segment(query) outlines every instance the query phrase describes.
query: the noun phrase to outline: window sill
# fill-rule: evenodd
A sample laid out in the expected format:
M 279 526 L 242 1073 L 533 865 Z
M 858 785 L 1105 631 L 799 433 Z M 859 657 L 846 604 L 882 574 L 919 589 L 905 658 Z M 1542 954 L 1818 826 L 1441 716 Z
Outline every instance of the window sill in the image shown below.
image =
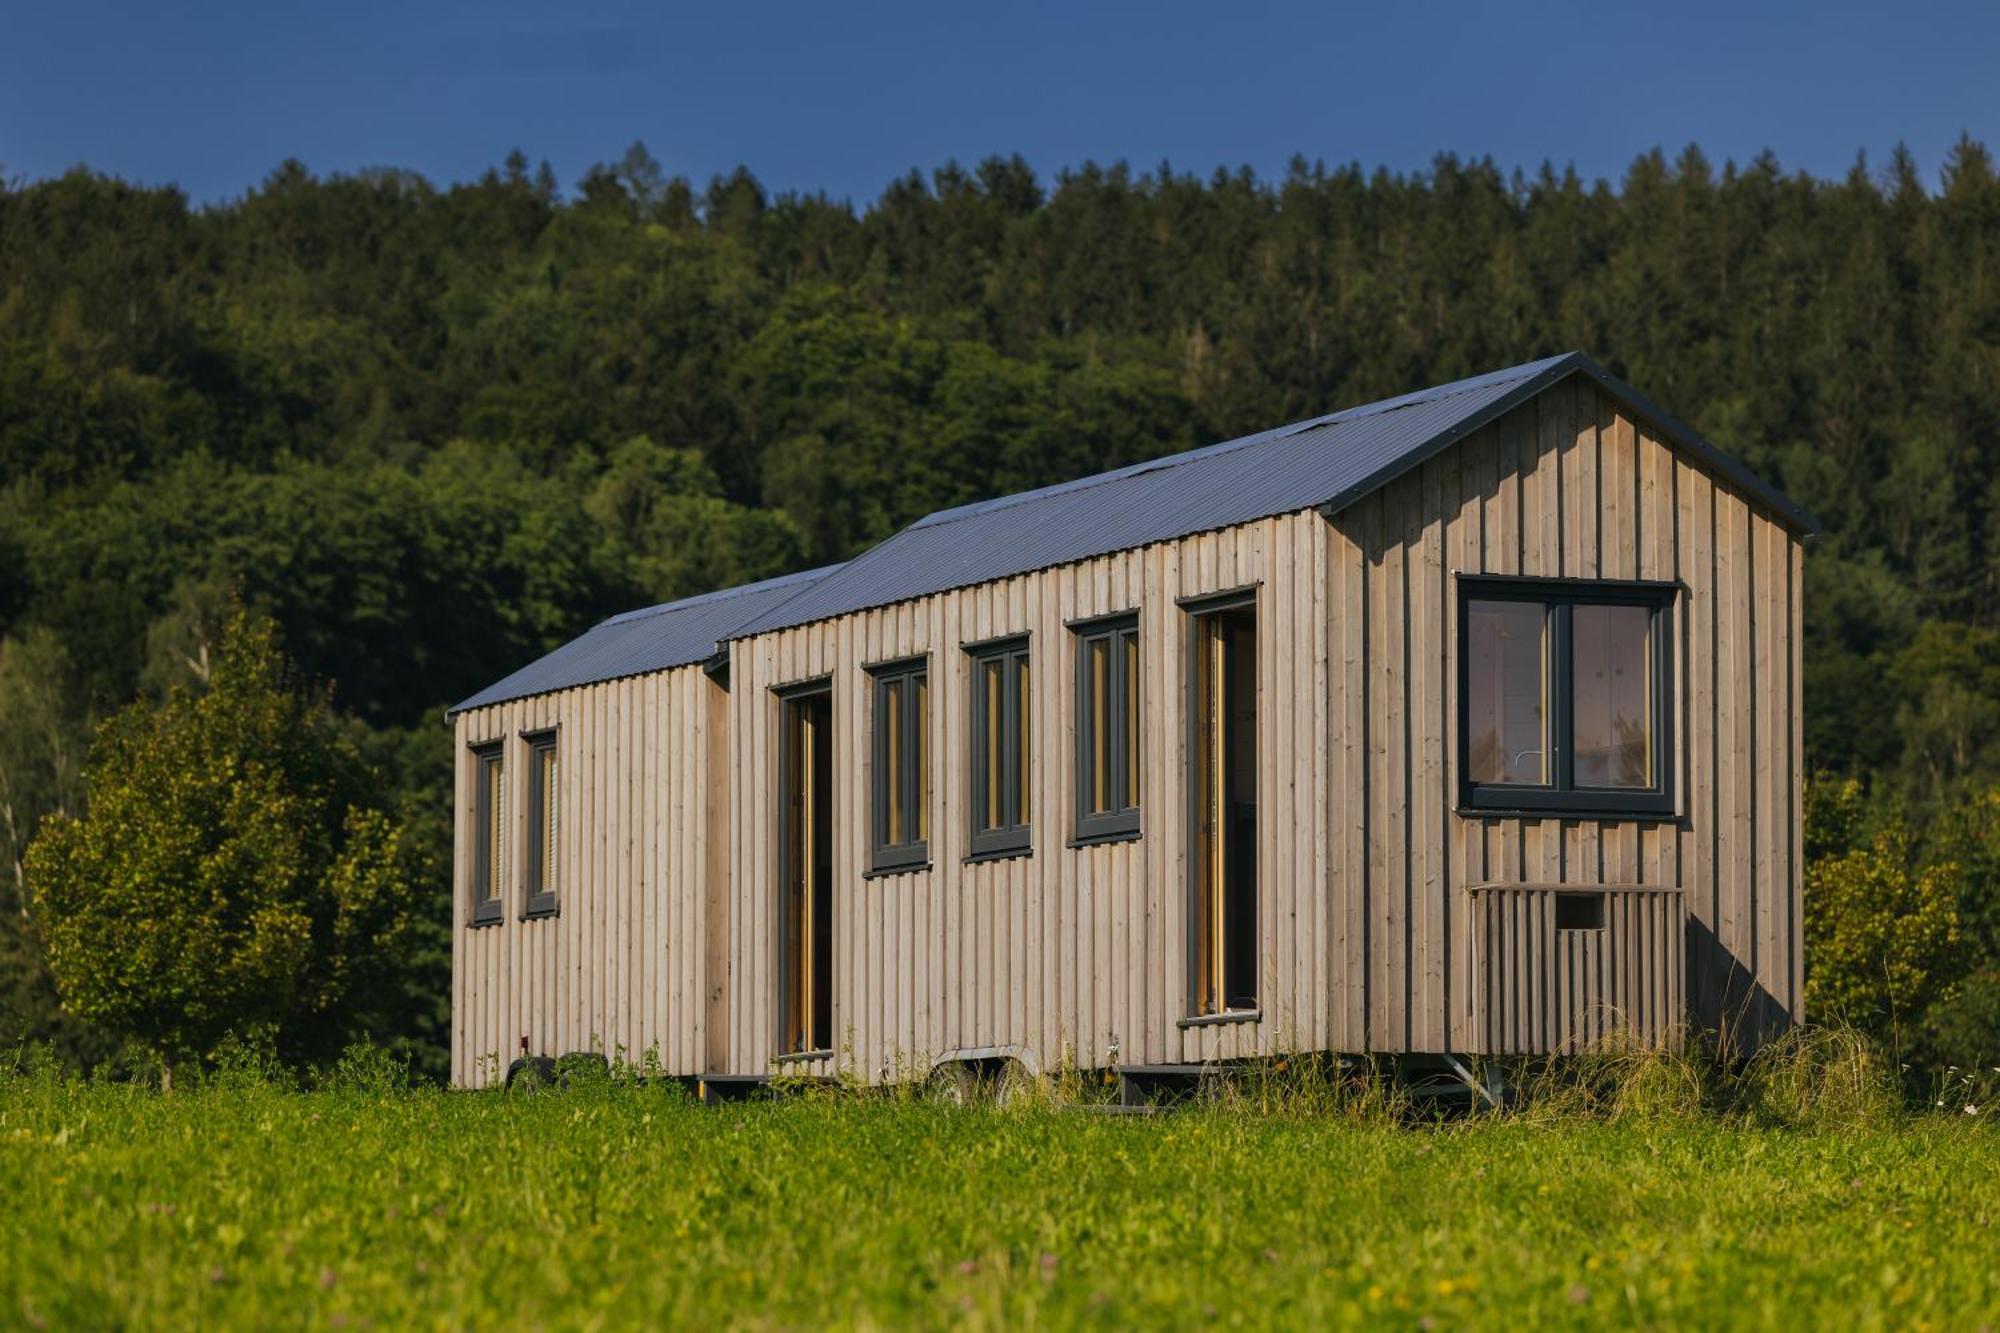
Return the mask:
M 1133 829 L 1079 834 L 1071 838 L 1066 845 L 1071 850 L 1111 844 L 1138 841 L 1142 836 L 1142 830 Z
M 559 909 L 554 894 L 538 895 L 531 900 L 521 915 L 521 920 L 526 921 L 559 917 Z
M 808 1063 L 831 1059 L 835 1052 L 830 1048 L 817 1050 L 785 1053 L 774 1057 L 773 1064 L 782 1065 Z
M 1621 808 L 1584 805 L 1539 806 L 1525 805 L 1491 806 L 1472 805 L 1461 802 L 1454 807 L 1454 815 L 1466 819 L 1497 818 L 1587 821 L 1606 823 L 1614 822 L 1689 825 L 1689 816 L 1672 808 Z
M 1033 849 L 1031 845 L 1024 845 L 1019 847 L 999 848 L 971 853 L 962 858 L 962 864 L 971 865 L 1033 857 Z
M 919 861 L 870 867 L 861 874 L 864 880 L 882 879 L 906 874 L 927 873 L 933 868 L 931 862 L 927 859 Z
M 1177 1028 L 1184 1030 L 1190 1028 L 1261 1023 L 1263 1016 L 1261 1010 L 1233 1010 L 1215 1014 L 1185 1017 L 1177 1021 Z
M 505 913 L 495 902 L 489 906 L 477 908 L 468 920 L 468 928 L 484 928 L 502 925 L 505 919 Z

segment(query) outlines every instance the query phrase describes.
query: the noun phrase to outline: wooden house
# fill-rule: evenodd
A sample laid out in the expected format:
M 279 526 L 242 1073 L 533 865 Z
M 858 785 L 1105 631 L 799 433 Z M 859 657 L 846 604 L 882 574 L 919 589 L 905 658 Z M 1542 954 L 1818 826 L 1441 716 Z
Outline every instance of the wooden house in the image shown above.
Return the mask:
M 727 970 L 729 716 L 724 689 L 702 669 L 730 628 L 800 590 L 826 571 L 810 572 L 617 616 L 452 708 L 456 747 L 454 874 L 452 1078 L 460 1086 L 489 1083 L 519 1056 L 598 1051 L 640 1063 L 650 1052 L 661 1072 L 696 1077 L 726 1059 L 725 1030 L 708 1022 Z
M 969 1065 L 1165 1069 L 1295 1050 L 1442 1057 L 1559 1053 L 1620 1030 L 1672 1044 L 1692 1025 L 1756 1037 L 1800 1018 L 1801 542 L 1812 520 L 1772 488 L 1581 355 L 1567 354 L 1065 484 L 930 515 L 842 566 L 612 621 L 460 706 L 454 1071 L 476 1084 L 517 1050 L 658 1049 L 668 1071 L 744 1080 L 783 1071 L 886 1081 Z M 493 743 L 532 780 L 552 725 L 566 824 L 545 835 L 529 784 L 492 774 Z M 596 653 L 592 636 L 654 634 L 671 650 Z M 541 861 L 558 864 L 557 918 L 535 918 Z

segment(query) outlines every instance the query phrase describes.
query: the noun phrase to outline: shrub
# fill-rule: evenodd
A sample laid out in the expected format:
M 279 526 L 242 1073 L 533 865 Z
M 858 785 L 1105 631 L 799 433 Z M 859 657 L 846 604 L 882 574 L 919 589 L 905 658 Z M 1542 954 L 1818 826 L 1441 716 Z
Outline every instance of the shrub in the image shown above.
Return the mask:
M 408 1065 L 391 1052 L 364 1038 L 350 1044 L 330 1067 L 320 1073 L 317 1082 L 327 1091 L 382 1096 L 408 1091 L 411 1081 Z
M 1958 977 L 1960 934 L 1957 910 L 1960 871 L 1953 861 L 1916 866 L 1910 832 L 1900 817 L 1889 816 L 1850 850 L 1828 853 L 1807 863 L 1804 888 L 1807 969 L 1805 999 L 1807 1012 L 1860 1026 L 1901 1043 L 1904 1027 L 1950 993 Z M 1861 802 L 1860 786 L 1849 779 L 1809 799 L 1814 814 L 1852 820 Z

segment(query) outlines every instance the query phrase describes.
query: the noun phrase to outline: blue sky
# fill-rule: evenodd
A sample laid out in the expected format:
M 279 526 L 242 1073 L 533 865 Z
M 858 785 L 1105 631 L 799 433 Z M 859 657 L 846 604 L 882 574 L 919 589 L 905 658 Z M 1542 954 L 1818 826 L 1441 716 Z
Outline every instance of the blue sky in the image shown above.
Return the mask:
M 772 189 L 822 190 L 863 204 L 907 170 L 1017 150 L 1044 173 L 1089 159 L 1208 172 L 1223 164 L 1274 174 L 1293 156 L 1421 170 L 1440 149 L 1532 167 L 1547 158 L 1615 181 L 1638 152 L 1699 142 L 1717 162 L 1772 149 L 1787 167 L 1838 176 L 1864 148 L 1878 166 L 1898 140 L 1909 143 L 1930 181 L 1962 130 L 2000 148 L 2000 4 L 1551 4 L 1547 5 L 1379 4 L 808 4 L 767 6 L 489 3 L 313 6 L 291 0 L 190 5 L 8 2 L 0 24 L 0 175 L 33 180 L 81 163 L 146 183 L 176 182 L 202 202 L 238 195 L 289 156 L 320 172 L 401 165 L 442 181 L 472 177 L 516 147 L 553 165 L 564 187 L 640 138 L 668 170 L 697 180 L 745 163 Z

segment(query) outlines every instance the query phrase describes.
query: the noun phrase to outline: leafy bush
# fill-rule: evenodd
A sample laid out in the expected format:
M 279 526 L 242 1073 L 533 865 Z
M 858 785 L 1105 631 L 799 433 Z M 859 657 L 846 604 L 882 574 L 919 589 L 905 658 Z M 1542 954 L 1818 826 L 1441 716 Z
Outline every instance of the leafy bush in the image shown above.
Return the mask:
M 99 730 L 89 771 L 90 809 L 81 819 L 57 816 L 45 822 L 27 857 L 27 875 L 47 942 L 48 964 L 66 1008 L 150 1047 L 170 1082 L 173 1064 L 212 1051 L 226 1035 L 268 1027 L 276 1048 L 296 1057 L 341 1039 L 368 988 L 398 965 L 409 894 L 399 866 L 399 834 L 377 801 L 371 775 L 331 717 L 324 698 L 308 696 L 292 681 L 270 626 L 239 610 L 226 628 L 208 692 L 174 688 L 162 703 L 135 702 Z
M 393 1053 L 364 1038 L 349 1045 L 331 1067 L 321 1072 L 317 1080 L 319 1086 L 328 1091 L 358 1094 L 373 1097 L 382 1097 L 408 1090 L 411 1084 L 410 1067 Z
M 1837 823 L 1860 845 L 1808 861 L 1805 874 L 1806 1012 L 1854 1024 L 1901 1042 L 1905 1027 L 1951 993 L 1958 979 L 1960 935 L 1957 912 L 1961 872 L 1951 861 L 1918 865 L 1911 833 L 1899 816 L 1888 815 L 1863 834 L 1861 786 L 1849 779 L 1817 792 L 1808 805 L 1818 817 Z

